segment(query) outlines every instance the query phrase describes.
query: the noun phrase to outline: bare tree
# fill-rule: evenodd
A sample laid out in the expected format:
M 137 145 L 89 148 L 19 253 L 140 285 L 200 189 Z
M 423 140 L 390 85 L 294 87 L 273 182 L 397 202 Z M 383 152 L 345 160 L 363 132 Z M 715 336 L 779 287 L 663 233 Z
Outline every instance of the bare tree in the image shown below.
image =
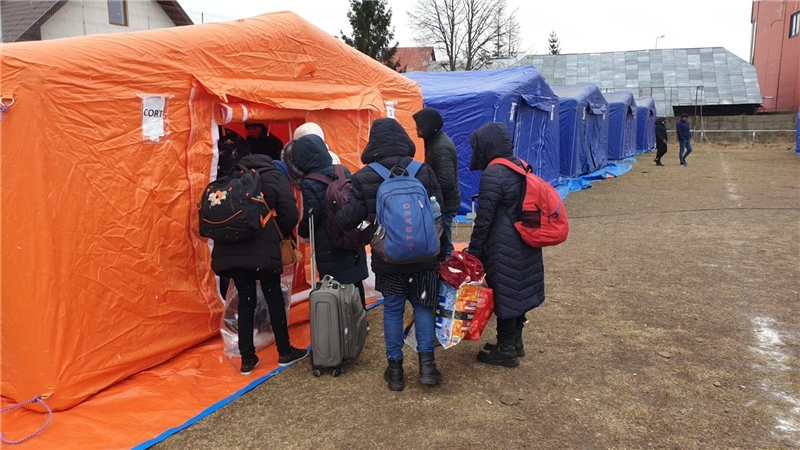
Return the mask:
M 418 33 L 417 41 L 422 44 L 434 46 L 445 53 L 447 59 L 443 66 L 448 71 L 479 69 L 486 65 L 494 53 L 498 52 L 500 47 L 493 48 L 499 39 L 503 41 L 503 47 L 507 46 L 507 33 L 513 14 L 505 15 L 506 0 L 418 0 L 415 9 L 408 14 L 413 27 Z

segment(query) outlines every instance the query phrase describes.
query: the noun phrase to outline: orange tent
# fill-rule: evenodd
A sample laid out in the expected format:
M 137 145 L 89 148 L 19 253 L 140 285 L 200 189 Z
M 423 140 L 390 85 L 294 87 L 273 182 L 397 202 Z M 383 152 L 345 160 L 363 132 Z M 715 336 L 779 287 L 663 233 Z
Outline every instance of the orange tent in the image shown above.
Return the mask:
M 232 22 L 114 35 L 101 35 L 51 41 L 5 44 L 0 47 L 1 94 L 15 98 L 0 124 L 2 207 L 2 298 L 0 324 L 2 328 L 2 395 L 18 403 L 41 395 L 54 410 L 65 410 L 116 382 L 162 362 L 218 333 L 222 306 L 210 266 L 209 244 L 197 235 L 196 201 L 216 169 L 216 122 L 279 121 L 289 125 L 311 120 L 323 126 L 328 144 L 351 168 L 360 167 L 359 154 L 366 142 L 372 120 L 394 113 L 409 132 L 414 129 L 411 114 L 423 106 L 419 85 L 355 51 L 292 13 L 283 12 Z

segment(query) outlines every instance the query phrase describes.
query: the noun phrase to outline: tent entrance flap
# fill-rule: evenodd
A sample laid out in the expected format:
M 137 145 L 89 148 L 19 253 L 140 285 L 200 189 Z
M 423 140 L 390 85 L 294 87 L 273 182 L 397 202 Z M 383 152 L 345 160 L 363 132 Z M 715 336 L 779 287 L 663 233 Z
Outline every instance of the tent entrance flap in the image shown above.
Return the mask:
M 216 96 L 226 103 L 233 103 L 234 98 L 276 109 L 305 111 L 334 110 L 348 111 L 371 110 L 383 116 L 385 112 L 385 106 L 378 88 L 355 85 L 342 85 L 326 83 L 302 83 L 295 81 L 215 78 L 214 78 L 199 76 L 194 76 L 209 93 Z

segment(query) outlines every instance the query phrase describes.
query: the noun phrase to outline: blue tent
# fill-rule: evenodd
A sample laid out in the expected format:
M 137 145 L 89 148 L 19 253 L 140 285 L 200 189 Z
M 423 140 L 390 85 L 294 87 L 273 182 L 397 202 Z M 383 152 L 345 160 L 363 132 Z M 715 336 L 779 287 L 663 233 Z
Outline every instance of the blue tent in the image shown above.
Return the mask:
M 458 155 L 459 177 L 462 199 L 461 214 L 471 211 L 471 197 L 478 192 L 480 172 L 470 172 L 469 167 L 472 151 L 469 140 L 470 134 L 486 123 L 501 122 L 508 126 L 514 142 L 515 155 L 527 161 L 538 175 L 555 186 L 559 181 L 559 162 L 558 99 L 536 68 L 530 66 L 515 69 L 435 73 L 413 72 L 405 74 L 421 86 L 425 106 L 436 108 L 444 119 L 444 131 L 455 143 Z
M 637 106 L 635 102 L 633 94 L 629 91 L 618 91 L 620 92 L 605 93 L 604 96 L 609 104 L 609 132 L 608 161 L 614 161 L 621 160 L 635 155 L 637 134 L 636 129 L 636 118 Z
M 560 107 L 560 172 L 562 176 L 573 178 L 601 169 L 607 165 L 608 137 L 608 103 L 598 88 L 593 82 L 569 86 L 553 87 L 554 93 L 559 97 Z
M 657 112 L 654 99 L 651 97 L 643 97 L 634 99 L 637 106 L 637 144 L 636 148 L 637 152 L 650 152 L 656 148 L 655 137 L 655 125 Z

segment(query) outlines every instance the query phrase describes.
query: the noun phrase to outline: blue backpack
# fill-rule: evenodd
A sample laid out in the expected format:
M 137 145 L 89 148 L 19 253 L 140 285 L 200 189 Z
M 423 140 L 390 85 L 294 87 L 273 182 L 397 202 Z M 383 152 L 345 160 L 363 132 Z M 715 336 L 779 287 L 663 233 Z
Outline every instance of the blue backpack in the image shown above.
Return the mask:
M 419 161 L 412 161 L 406 168 L 396 166 L 389 170 L 379 163 L 372 163 L 368 166 L 385 179 L 377 190 L 376 205 L 376 221 L 379 226 L 371 242 L 372 252 L 390 264 L 406 264 L 429 261 L 438 257 L 440 241 L 436 223 L 436 213 L 424 185 L 415 177 L 422 165 Z

